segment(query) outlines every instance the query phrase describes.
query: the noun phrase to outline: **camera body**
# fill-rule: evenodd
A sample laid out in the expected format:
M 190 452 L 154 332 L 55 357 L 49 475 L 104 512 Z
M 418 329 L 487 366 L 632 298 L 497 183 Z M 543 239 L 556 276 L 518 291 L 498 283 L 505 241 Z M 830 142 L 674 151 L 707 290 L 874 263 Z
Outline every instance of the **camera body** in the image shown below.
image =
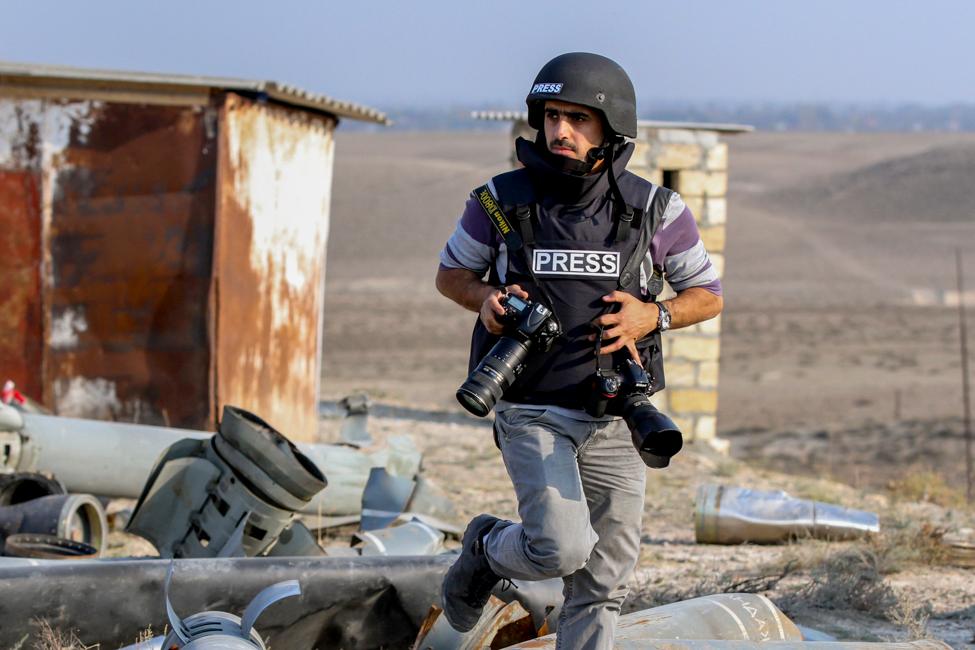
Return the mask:
M 506 312 L 498 318 L 504 326 L 504 334 L 479 363 L 456 392 L 456 397 L 462 406 L 471 413 L 480 417 L 486 416 L 524 369 L 524 363 L 532 349 L 547 351 L 561 331 L 559 324 L 552 311 L 540 303 L 507 294 L 500 301 Z
M 586 406 L 587 413 L 595 417 L 610 415 L 622 416 L 630 431 L 633 444 L 648 467 L 661 468 L 668 466 L 670 458 L 679 452 L 683 444 L 682 434 L 670 418 L 657 410 L 649 400 L 649 392 L 653 382 L 644 368 L 632 358 L 627 358 L 624 363 L 611 370 L 600 368 L 593 375 L 590 394 Z
M 538 345 L 543 351 L 548 349 L 554 339 L 560 332 L 558 324 L 551 311 L 543 304 L 526 299 L 522 299 L 512 294 L 506 294 L 500 299 L 506 313 L 498 318 L 505 327 L 505 335 L 514 337 L 522 341 Z
M 625 363 L 612 370 L 600 368 L 593 374 L 591 388 L 585 411 L 595 417 L 602 417 L 606 415 L 622 415 L 622 405 L 629 395 L 636 393 L 646 394 L 651 384 L 650 378 L 643 367 L 632 359 L 627 358 Z

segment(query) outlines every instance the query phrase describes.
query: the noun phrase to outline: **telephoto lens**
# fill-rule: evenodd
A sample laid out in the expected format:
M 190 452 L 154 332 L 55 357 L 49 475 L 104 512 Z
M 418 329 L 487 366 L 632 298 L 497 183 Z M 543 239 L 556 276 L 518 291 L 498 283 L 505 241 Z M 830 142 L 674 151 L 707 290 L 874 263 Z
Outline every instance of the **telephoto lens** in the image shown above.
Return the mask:
M 643 461 L 649 468 L 663 468 L 669 466 L 670 458 L 678 453 L 683 445 L 682 433 L 668 416 L 660 412 L 651 404 L 647 395 L 642 393 L 633 393 L 625 397 L 622 413 L 631 433 L 631 438 Z
M 501 320 L 505 327 L 505 335 L 498 340 L 456 392 L 456 397 L 462 406 L 476 416 L 483 417 L 487 415 L 523 370 L 525 360 L 532 348 L 548 350 L 554 338 L 562 332 L 550 309 L 539 303 L 521 299 L 516 296 L 508 294 L 500 301 L 506 310 Z
M 521 341 L 512 337 L 502 337 L 483 359 L 456 392 L 456 396 L 461 405 L 471 413 L 482 418 L 487 415 L 507 389 L 516 379 L 530 350 L 530 341 Z

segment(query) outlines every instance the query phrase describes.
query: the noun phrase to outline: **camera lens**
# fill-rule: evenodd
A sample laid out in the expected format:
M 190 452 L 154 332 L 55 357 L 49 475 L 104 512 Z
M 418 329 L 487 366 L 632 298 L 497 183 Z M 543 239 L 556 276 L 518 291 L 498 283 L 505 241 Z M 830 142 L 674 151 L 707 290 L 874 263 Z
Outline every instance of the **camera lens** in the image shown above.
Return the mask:
M 530 342 L 523 342 L 511 337 L 502 337 L 484 358 L 457 391 L 456 396 L 461 405 L 472 414 L 482 417 L 487 415 L 507 389 L 515 380 L 530 349 Z
M 645 394 L 637 393 L 626 396 L 621 413 L 631 432 L 631 439 L 645 464 L 652 468 L 663 468 L 669 465 L 670 458 L 678 453 L 683 445 L 682 433 L 668 416 L 658 411 L 651 403 Z

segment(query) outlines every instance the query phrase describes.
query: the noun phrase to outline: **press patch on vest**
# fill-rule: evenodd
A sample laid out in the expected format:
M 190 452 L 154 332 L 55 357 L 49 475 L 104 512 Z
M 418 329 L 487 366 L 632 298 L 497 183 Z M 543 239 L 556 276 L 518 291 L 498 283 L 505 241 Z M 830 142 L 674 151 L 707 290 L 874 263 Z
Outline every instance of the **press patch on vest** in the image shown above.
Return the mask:
M 561 92 L 563 85 L 562 83 L 535 83 L 530 94 L 540 93 L 557 94 Z
M 620 272 L 620 252 L 573 250 L 554 250 L 538 249 L 533 252 L 533 272 L 538 275 L 565 275 L 595 277 L 618 277 Z

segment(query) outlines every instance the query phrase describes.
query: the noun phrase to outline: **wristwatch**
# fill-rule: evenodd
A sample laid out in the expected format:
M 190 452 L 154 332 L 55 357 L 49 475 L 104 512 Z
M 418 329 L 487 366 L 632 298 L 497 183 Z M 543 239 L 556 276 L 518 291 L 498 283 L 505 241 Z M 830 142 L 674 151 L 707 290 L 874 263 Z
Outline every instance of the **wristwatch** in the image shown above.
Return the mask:
M 657 328 L 660 332 L 664 332 L 670 329 L 671 325 L 671 314 L 663 302 L 656 303 L 659 310 L 657 324 Z

